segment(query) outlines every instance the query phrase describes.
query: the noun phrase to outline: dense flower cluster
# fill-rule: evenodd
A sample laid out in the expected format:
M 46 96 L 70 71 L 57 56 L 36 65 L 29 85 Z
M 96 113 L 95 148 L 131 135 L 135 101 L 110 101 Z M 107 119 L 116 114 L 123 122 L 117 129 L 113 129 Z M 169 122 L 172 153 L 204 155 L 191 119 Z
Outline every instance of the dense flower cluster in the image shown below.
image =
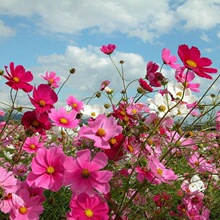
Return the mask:
M 12 107 L 8 111 L 0 110 L 0 116 L 7 118 L 0 125 L 0 199 L 0 209 L 4 217 L 8 216 L 12 220 L 36 220 L 42 218 L 46 219 L 65 218 L 69 220 L 86 220 L 173 219 L 206 220 L 219 217 L 217 208 L 220 202 L 219 187 L 220 127 L 220 112 L 216 107 L 220 105 L 219 98 L 212 94 L 213 104 L 206 107 L 196 95 L 200 90 L 200 84 L 196 81 L 196 77 L 213 78 L 208 74 L 217 73 L 217 69 L 209 67 L 212 63 L 210 59 L 202 57 L 198 48 L 185 45 L 179 45 L 178 54 L 183 64 L 178 64 L 178 58 L 170 53 L 170 49 L 164 48 L 161 56 L 163 64 L 160 69 L 159 64 L 151 61 L 146 64 L 146 73 L 143 77 L 133 81 L 137 86 L 137 93 L 129 98 L 127 92 L 130 82 L 127 86 L 122 73 L 118 72 L 124 85 L 119 101 L 114 100 L 114 89 L 109 88 L 110 81 L 106 79 L 102 82 L 98 91 L 94 97 L 99 97 L 104 93 L 110 101 L 103 106 L 91 106 L 71 94 L 66 100 L 66 106 L 57 109 L 55 105 L 58 100 L 60 77 L 54 72 L 46 72 L 42 78 L 46 82 L 36 86 L 32 86 L 33 74 L 20 65 L 16 66 L 11 62 L 5 72 L 6 85 L 11 86 Z M 30 110 L 24 112 L 21 121 L 14 124 L 11 118 L 16 111 L 22 111 L 24 107 L 16 107 L 15 102 L 18 92 L 28 93 L 27 98 L 32 106 Z M 211 111 L 215 112 L 209 120 L 215 129 L 210 132 L 208 121 L 204 129 L 196 129 L 196 123 Z M 104 45 L 99 49 L 110 58 L 116 67 L 111 55 L 117 47 L 113 44 Z M 162 72 L 163 65 L 169 67 L 173 70 L 173 82 L 165 77 Z M 185 122 L 189 116 L 195 117 L 194 122 L 184 127 Z

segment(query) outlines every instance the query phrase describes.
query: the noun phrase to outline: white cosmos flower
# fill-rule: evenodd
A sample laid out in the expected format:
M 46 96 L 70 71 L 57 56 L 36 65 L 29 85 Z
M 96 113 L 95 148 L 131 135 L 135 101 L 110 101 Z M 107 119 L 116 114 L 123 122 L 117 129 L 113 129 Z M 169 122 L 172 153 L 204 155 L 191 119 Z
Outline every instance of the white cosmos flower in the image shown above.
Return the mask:
M 189 189 L 191 192 L 200 191 L 200 192 L 204 190 L 205 190 L 205 188 L 204 183 L 203 183 L 198 175 L 194 175 L 191 179 L 189 185 Z
M 90 117 L 95 118 L 100 114 L 104 114 L 106 111 L 105 107 L 100 105 L 84 105 L 84 110 L 81 111 L 81 114 L 82 112 L 84 118 L 86 118 Z
M 155 98 L 149 98 L 148 100 L 150 104 L 149 105 L 150 112 L 153 112 L 158 114 L 158 117 L 162 118 L 166 113 L 167 118 L 172 116 L 177 115 L 178 111 L 179 110 L 175 107 L 173 107 L 177 104 L 173 101 L 172 102 L 171 96 L 169 94 L 165 94 L 163 95 L 160 93 L 157 94 L 153 97 Z
M 197 99 L 195 95 L 193 95 L 191 90 L 189 88 L 185 88 L 184 90 L 184 87 L 182 83 L 178 83 L 175 85 L 174 86 L 174 82 L 170 81 L 172 82 L 168 82 L 167 87 L 168 92 L 170 92 L 174 99 L 178 100 L 177 101 L 181 99 L 183 103 L 184 102 L 190 104 L 194 103 Z

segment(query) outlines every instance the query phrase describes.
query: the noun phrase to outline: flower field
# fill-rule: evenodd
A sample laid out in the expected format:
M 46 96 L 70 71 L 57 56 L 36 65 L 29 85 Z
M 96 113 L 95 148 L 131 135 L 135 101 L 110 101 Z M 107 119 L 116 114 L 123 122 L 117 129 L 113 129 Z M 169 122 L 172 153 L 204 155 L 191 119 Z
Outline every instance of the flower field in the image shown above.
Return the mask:
M 216 220 L 220 219 L 219 207 L 220 197 L 220 91 L 216 94 L 211 94 L 212 103 L 204 103 L 204 99 L 220 77 L 217 69 L 212 67 L 212 61 L 208 58 L 201 56 L 200 51 L 196 46 L 180 45 L 177 50 L 178 57 L 172 55 L 169 49 L 163 48 L 161 55 L 161 65 L 152 61 L 148 62 L 142 78 L 127 81 L 123 67 L 127 63 L 122 60 L 115 62 L 114 57 L 114 51 L 118 48 L 113 44 L 101 46 L 100 52 L 105 54 L 116 70 L 114 74 L 119 74 L 121 81 L 120 95 L 114 91 L 114 86 L 108 78 L 100 83 L 100 88 L 90 97 L 80 100 L 70 93 L 63 107 L 57 108 L 56 104 L 59 99 L 59 93 L 67 81 L 77 73 L 75 69 L 71 69 L 67 80 L 61 84 L 60 77 L 53 71 L 45 73 L 42 77 L 42 83 L 36 86 L 32 85 L 35 76 L 22 65 L 15 65 L 12 61 L 1 73 L 6 86 L 10 87 L 10 104 L 1 101 L 0 115 L 2 119 L 0 123 L 0 219 L 23 220 L 100 220 L 132 220 L 136 219 L 169 220 Z M 205 78 L 210 85 L 207 91 L 200 91 L 199 77 Z M 18 93 L 22 93 L 29 102 L 29 106 L 19 106 Z M 163 73 L 164 68 L 172 68 L 174 81 L 166 77 Z M 91 105 L 90 100 L 99 100 L 100 96 L 105 96 L 108 101 L 97 105 Z M 129 97 L 130 87 L 133 83 L 137 85 L 133 95 Z M 21 114 L 21 119 L 16 119 L 16 114 Z

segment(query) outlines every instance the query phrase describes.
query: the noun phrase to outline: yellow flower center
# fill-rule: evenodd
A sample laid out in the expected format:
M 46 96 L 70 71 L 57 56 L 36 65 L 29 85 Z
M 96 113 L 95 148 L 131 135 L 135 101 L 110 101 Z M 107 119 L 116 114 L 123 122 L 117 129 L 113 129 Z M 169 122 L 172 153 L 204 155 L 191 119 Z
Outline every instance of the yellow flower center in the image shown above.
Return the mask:
M 81 175 L 82 173 L 82 177 L 85 178 L 89 178 L 90 176 L 90 171 L 87 169 L 83 169 Z
M 191 60 L 187 60 L 186 62 L 190 67 L 195 68 L 197 67 L 197 63 L 195 61 Z
M 127 115 L 126 114 L 126 112 L 122 110 L 121 112 L 120 110 L 120 114 L 123 116 Z
M 116 145 L 117 141 L 115 138 L 111 138 L 109 142 L 110 142 L 110 144 L 114 145 L 115 143 Z
M 46 104 L 47 103 L 43 100 L 40 100 L 39 102 L 40 106 L 44 107 Z
M 136 109 L 132 109 L 131 113 L 132 111 L 132 114 L 137 114 L 137 110 Z
M 52 166 L 48 166 L 50 167 L 47 167 L 47 173 L 50 174 L 54 173 L 55 171 L 53 167 Z
M 20 207 L 19 210 L 20 213 L 23 214 L 27 213 L 27 208 L 25 207 Z
M 104 137 L 106 133 L 106 132 L 103 128 L 99 128 L 96 133 L 97 136 Z
M 134 152 L 134 148 L 130 145 L 128 145 L 127 148 L 129 151 L 130 152 Z
M 76 105 L 78 104 L 74 103 L 71 105 L 75 108 L 78 106 Z
M 95 112 L 91 112 L 91 116 L 94 117 L 96 116 L 96 113 Z
M 55 83 L 54 82 L 54 79 L 52 78 L 50 78 L 48 82 L 51 84 Z
M 31 149 L 35 149 L 37 147 L 33 144 L 31 144 L 30 147 Z
M 92 210 L 90 209 L 86 209 L 85 211 L 85 215 L 90 218 L 91 216 L 92 218 L 94 214 Z
M 13 77 L 14 82 L 16 82 L 16 83 L 20 81 L 18 77 Z
M 64 118 L 61 118 L 60 121 L 62 124 L 67 124 L 68 122 L 68 120 Z
M 163 174 L 163 170 L 159 168 L 157 170 L 157 174 L 162 175 Z
M 35 119 L 32 123 L 33 126 L 35 127 L 39 126 L 39 122 L 36 120 Z
M 182 97 L 183 93 L 182 95 L 182 91 L 181 93 L 180 91 L 176 93 L 177 96 Z
M 158 108 L 158 109 L 160 112 L 164 112 L 166 109 L 167 108 L 163 105 L 160 105 Z

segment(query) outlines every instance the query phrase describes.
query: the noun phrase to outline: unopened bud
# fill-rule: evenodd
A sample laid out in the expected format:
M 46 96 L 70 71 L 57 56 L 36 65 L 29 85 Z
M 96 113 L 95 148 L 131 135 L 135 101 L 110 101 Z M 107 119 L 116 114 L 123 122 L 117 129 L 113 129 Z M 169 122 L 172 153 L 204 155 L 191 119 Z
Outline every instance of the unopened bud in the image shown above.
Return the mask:
M 4 75 L 4 71 L 2 70 L 0 70 L 0 76 L 3 75 Z
M 108 103 L 105 103 L 104 106 L 107 110 L 110 106 Z
M 96 95 L 97 98 L 100 98 L 101 97 L 101 93 L 99 92 L 97 92 Z
M 77 69 L 73 68 L 68 71 L 72 74 L 73 74 L 77 71 L 75 70 Z
M 119 60 L 121 61 L 118 63 L 122 64 L 126 62 L 124 60 Z

